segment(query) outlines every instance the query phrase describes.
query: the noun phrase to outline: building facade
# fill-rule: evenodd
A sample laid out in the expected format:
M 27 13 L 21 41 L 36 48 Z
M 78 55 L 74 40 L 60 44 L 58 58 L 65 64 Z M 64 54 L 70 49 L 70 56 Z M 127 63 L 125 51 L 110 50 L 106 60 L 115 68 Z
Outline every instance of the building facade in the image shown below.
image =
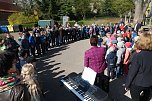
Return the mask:
M 0 25 L 8 25 L 8 20 L 7 20 L 9 16 L 13 13 L 20 11 L 20 8 L 17 6 L 13 4 L 13 0 L 0 0 Z

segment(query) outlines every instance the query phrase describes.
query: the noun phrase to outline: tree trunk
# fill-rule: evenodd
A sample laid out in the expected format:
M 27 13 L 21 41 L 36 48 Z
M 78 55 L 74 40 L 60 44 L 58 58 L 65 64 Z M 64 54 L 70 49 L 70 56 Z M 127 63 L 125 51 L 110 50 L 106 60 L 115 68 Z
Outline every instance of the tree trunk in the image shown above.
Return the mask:
M 86 15 L 84 13 L 83 15 L 83 20 L 87 19 L 86 18 Z
M 138 22 L 141 23 L 143 19 L 144 14 L 142 4 L 142 0 L 136 0 L 135 3 L 135 10 L 134 21 L 133 19 L 134 24 Z
M 148 6 L 148 4 L 149 4 L 151 0 L 146 0 L 148 1 L 144 3 L 144 1 L 142 0 L 135 0 L 134 4 L 135 2 L 135 13 L 133 22 L 135 23 L 139 22 L 140 23 L 143 21 L 144 15 Z

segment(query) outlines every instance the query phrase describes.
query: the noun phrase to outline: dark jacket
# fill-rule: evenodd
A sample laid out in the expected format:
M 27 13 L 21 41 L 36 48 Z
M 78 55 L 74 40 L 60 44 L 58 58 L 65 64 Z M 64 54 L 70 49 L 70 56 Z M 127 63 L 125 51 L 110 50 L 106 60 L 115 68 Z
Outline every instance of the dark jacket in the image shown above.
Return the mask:
M 130 88 L 130 87 L 132 84 L 137 86 L 146 87 L 151 87 L 152 85 L 152 60 L 151 62 L 152 56 L 152 51 L 141 51 L 141 52 L 134 55 L 131 62 L 129 69 L 129 71 L 126 82 L 126 87 L 129 88 Z
M 5 41 L 6 46 L 10 44 L 12 46 L 10 47 L 8 48 L 13 51 L 14 49 L 18 49 L 19 48 L 19 44 L 13 39 L 11 38 L 7 38 Z
M 15 86 L 11 89 L 6 91 L 0 92 L 0 101 L 30 101 L 31 97 L 30 99 L 30 95 L 28 91 L 28 90 L 25 85 L 19 84 Z
M 30 47 L 29 40 L 27 39 L 22 39 L 21 44 L 22 49 L 24 49 L 28 50 Z

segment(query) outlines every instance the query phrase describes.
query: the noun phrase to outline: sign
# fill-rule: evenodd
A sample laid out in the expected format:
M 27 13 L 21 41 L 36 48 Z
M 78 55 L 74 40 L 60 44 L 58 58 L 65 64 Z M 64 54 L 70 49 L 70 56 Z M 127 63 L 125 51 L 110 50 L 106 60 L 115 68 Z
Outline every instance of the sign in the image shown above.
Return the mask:
M 66 27 L 68 20 L 69 22 L 69 17 L 67 16 L 63 16 L 63 26 Z

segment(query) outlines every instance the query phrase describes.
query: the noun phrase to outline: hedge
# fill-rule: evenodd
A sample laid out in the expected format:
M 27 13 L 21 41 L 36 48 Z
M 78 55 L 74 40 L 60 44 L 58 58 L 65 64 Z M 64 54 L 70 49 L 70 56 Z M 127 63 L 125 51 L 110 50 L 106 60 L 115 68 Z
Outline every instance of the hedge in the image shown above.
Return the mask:
M 38 20 L 37 16 L 32 15 L 28 16 L 25 15 L 24 12 L 19 12 L 11 14 L 8 18 L 8 21 L 10 25 L 19 24 L 28 23 L 37 22 Z
M 35 24 L 38 24 L 35 22 L 32 23 L 22 24 L 22 27 L 25 28 L 25 27 L 30 29 L 34 27 Z

